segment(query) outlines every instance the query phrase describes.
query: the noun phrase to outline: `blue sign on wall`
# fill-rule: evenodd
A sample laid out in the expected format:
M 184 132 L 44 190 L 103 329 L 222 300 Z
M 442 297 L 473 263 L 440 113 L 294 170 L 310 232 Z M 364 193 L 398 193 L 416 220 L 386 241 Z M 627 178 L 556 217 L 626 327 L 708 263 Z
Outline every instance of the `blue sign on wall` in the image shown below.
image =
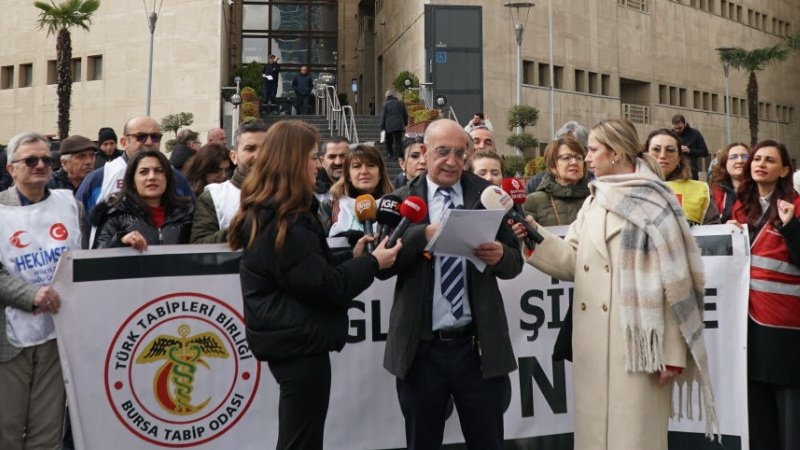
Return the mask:
M 437 51 L 435 54 L 436 63 L 439 64 L 446 64 L 447 62 L 447 52 L 445 51 Z

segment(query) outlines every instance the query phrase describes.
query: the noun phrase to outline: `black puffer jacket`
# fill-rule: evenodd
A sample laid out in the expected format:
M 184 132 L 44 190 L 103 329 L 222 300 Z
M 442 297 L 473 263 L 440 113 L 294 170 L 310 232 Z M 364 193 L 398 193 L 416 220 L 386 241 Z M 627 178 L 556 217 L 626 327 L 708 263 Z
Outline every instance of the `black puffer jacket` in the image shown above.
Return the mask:
M 125 246 L 121 242 L 122 237 L 133 231 L 138 231 L 146 240 L 149 245 L 172 245 L 189 243 L 194 209 L 193 205 L 189 203 L 170 212 L 161 228 L 156 227 L 142 208 L 125 195 L 119 200 L 115 197 L 108 201 L 98 204 L 93 210 L 91 216 L 92 224 L 98 227 L 92 248 L 112 248 Z
M 339 256 L 344 261 L 338 264 L 327 244 L 324 232 L 314 210 L 300 214 L 288 227 L 283 248 L 278 252 L 273 246 L 278 232 L 273 209 L 266 207 L 260 213 L 261 231 L 252 245 L 244 251 L 240 267 L 240 278 L 243 298 L 247 340 L 251 349 L 259 360 L 278 361 L 302 356 L 342 350 L 348 330 L 347 308 L 352 299 L 370 286 L 379 268 L 376 259 L 370 255 L 349 259 L 353 254 Z M 249 236 L 250 230 L 246 226 L 241 235 Z

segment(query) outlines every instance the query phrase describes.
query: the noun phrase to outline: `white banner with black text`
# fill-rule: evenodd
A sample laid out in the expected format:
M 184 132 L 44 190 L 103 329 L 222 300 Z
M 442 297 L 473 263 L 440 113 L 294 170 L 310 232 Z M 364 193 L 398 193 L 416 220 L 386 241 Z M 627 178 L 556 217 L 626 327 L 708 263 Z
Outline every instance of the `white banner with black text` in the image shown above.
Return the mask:
M 62 259 L 53 284 L 63 298 L 62 310 L 55 317 L 76 447 L 89 450 L 113 448 L 136 449 L 156 448 L 249 449 L 273 448 L 277 438 L 278 388 L 267 367 L 254 359 L 245 340 L 238 270 L 239 254 L 226 251 L 224 246 L 152 246 L 143 255 L 129 249 L 75 252 Z M 509 448 L 573 449 L 571 363 L 552 361 L 552 349 L 572 295 L 572 284 L 555 280 L 526 265 L 520 277 L 500 282 L 519 370 L 513 373 L 505 417 L 505 437 Z M 381 367 L 395 280 L 377 281 L 351 303 L 348 344 L 342 352 L 332 354 L 332 389 L 325 435 L 325 449 L 397 449 L 405 447 L 403 420 L 397 401 L 395 379 Z M 747 449 L 746 354 L 746 325 L 749 260 L 747 234 L 729 225 L 694 227 L 694 233 L 702 249 L 706 273 L 705 332 L 724 449 Z M 670 449 L 723 448 L 703 438 L 704 422 L 696 418 L 670 422 Z M 444 448 L 464 448 L 456 413 L 452 410 L 446 424 Z M 563 234 L 565 226 L 553 230 Z

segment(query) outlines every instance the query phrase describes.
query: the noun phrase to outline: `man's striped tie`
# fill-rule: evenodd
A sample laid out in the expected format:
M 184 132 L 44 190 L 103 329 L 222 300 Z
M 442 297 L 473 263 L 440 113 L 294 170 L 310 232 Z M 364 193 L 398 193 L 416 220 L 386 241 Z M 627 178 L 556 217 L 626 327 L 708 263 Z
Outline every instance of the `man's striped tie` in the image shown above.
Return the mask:
M 462 258 L 451 256 L 439 256 L 440 270 L 441 294 L 448 300 L 451 305 L 451 312 L 456 319 L 462 318 L 463 312 L 463 303 L 465 284 Z M 443 212 L 454 207 L 452 196 L 453 190 L 449 187 L 439 187 L 437 190 L 437 195 L 441 195 L 444 200 Z

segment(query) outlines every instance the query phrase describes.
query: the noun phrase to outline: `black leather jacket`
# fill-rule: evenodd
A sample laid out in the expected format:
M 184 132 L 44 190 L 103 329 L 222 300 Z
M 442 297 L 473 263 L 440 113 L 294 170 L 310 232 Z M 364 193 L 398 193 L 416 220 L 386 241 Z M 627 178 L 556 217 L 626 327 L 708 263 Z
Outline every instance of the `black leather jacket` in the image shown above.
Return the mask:
M 92 223 L 97 226 L 97 231 L 92 248 L 112 248 L 125 246 L 121 242 L 122 237 L 133 231 L 138 231 L 146 240 L 149 245 L 172 245 L 189 243 L 194 209 L 192 204 L 188 203 L 169 212 L 164 224 L 159 228 L 152 224 L 149 217 L 141 207 L 124 195 L 119 201 L 115 199 L 97 205 L 93 210 L 91 215 Z

